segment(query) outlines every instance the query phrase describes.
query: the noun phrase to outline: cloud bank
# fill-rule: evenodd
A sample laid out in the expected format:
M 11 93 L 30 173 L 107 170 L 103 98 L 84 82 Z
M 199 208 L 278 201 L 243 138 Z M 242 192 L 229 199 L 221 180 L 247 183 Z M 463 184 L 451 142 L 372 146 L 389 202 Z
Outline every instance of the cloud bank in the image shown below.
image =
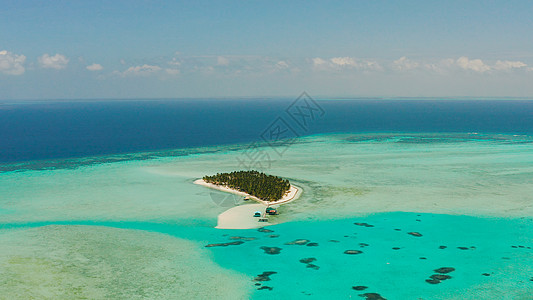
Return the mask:
M 0 52 L 0 73 L 11 75 L 22 75 L 25 71 L 24 64 L 27 57 L 23 55 L 19 55 L 6 51 L 8 50 L 4 50 Z
M 480 59 L 473 59 L 471 60 L 467 57 L 464 57 L 464 56 L 457 59 L 457 65 L 461 68 L 465 70 L 469 70 L 482 73 L 490 70 L 491 68 L 487 65 Z
M 498 70 L 506 70 L 506 71 L 514 69 L 518 69 L 527 67 L 527 64 L 524 63 L 520 61 L 511 61 L 505 60 L 507 61 L 502 61 L 498 60 L 495 64 L 493 68 L 493 69 Z
M 43 54 L 42 56 L 38 58 L 39 65 L 43 68 L 60 69 L 65 69 L 69 61 L 69 59 L 65 56 L 61 54 L 57 54 L 53 56 L 51 56 L 48 54 Z
M 147 76 L 158 72 L 162 70 L 162 68 L 156 65 L 152 65 L 144 64 L 145 65 L 137 66 L 133 66 L 128 68 L 128 69 L 121 73 L 124 76 Z
M 347 70 L 352 70 L 375 71 L 380 71 L 384 69 L 376 60 L 361 59 L 353 57 L 335 57 L 328 59 L 318 57 L 312 58 L 312 64 L 315 69 L 324 71 L 328 71 L 334 70 L 338 71 Z
M 183 56 L 178 54 L 174 57 L 147 59 L 143 64 L 131 65 L 124 70 L 116 70 L 103 73 L 104 67 L 97 63 L 86 65 L 81 61 L 72 63 L 92 72 L 99 72 L 99 78 L 117 75 L 121 77 L 147 76 L 159 75 L 162 79 L 166 76 L 183 75 L 178 78 L 184 78 L 197 75 L 208 76 L 216 75 L 233 76 L 266 75 L 276 73 L 281 75 L 293 73 L 308 72 L 330 73 L 341 75 L 380 73 L 387 73 L 391 75 L 407 72 L 429 74 L 433 73 L 445 76 L 452 76 L 460 74 L 508 74 L 520 72 L 532 72 L 533 68 L 522 61 L 506 59 L 487 61 L 481 59 L 462 56 L 457 58 L 429 59 L 420 58 L 414 59 L 403 55 L 397 59 L 384 59 L 362 58 L 351 56 L 318 57 L 310 58 L 290 58 L 247 55 L 232 55 Z M 13 75 L 22 75 L 28 70 L 25 68 L 26 56 L 3 50 L 0 54 L 0 74 Z M 44 69 L 65 69 L 71 61 L 64 54 L 51 55 L 46 53 L 37 58 L 37 65 Z M 120 64 L 127 64 L 122 59 Z M 77 70 L 73 66 L 72 71 Z M 35 65 L 30 62 L 30 66 Z
M 402 71 L 403 70 L 409 70 L 418 68 L 421 65 L 417 62 L 413 61 L 409 59 L 405 56 L 404 56 L 394 61 L 393 64 L 393 69 Z
M 89 65 L 86 68 L 87 70 L 92 71 L 99 71 L 103 69 L 103 66 L 99 64 L 95 64 L 97 63 Z

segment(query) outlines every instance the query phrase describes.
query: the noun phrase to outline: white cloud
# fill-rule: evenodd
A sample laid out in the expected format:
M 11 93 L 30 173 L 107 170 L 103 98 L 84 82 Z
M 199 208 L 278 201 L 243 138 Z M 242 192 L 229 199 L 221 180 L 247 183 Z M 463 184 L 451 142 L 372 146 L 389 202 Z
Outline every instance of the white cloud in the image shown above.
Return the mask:
M 350 57 L 334 57 L 329 60 L 335 65 L 342 66 L 352 66 L 356 67 L 358 65 L 354 59 Z
M 456 67 L 456 61 L 455 59 L 447 58 L 449 59 L 444 59 L 436 63 L 428 63 L 424 64 L 424 68 L 427 70 L 437 72 L 435 73 L 445 74 L 451 69 L 455 67 Z
M 331 70 L 352 69 L 371 71 L 378 71 L 383 69 L 381 65 L 376 61 L 373 60 L 359 59 L 351 57 L 334 57 L 327 60 L 317 57 L 312 59 L 313 67 L 323 70 Z
M 415 69 L 419 67 L 419 63 L 411 60 L 404 56 L 397 60 L 393 61 L 393 68 L 401 71 Z
M 466 70 L 471 70 L 473 71 L 482 73 L 490 70 L 491 68 L 487 65 L 480 59 L 475 59 L 471 60 L 467 57 L 462 57 L 458 58 L 456 62 L 459 67 Z
M 179 71 L 181 70 L 172 68 L 168 68 L 164 70 L 166 71 L 165 72 L 170 75 L 177 75 L 181 72 Z
M 181 61 L 180 61 L 176 58 L 172 58 L 172 60 L 168 62 L 166 62 L 170 65 L 175 66 L 179 66 L 181 65 Z
M 528 65 L 520 61 L 507 61 L 509 60 L 502 61 L 498 60 L 493 67 L 493 69 L 498 70 L 505 70 L 507 71 L 513 69 L 518 69 L 526 67 Z
M 14 54 L 5 50 L 0 51 L 0 73 L 11 75 L 20 75 L 24 73 L 25 69 L 24 65 L 26 58 L 24 55 L 20 55 Z
M 177 75 L 181 73 L 180 69 L 177 67 L 180 67 L 182 63 L 181 61 L 174 57 L 172 60 L 166 63 L 172 67 L 167 68 L 166 67 L 164 71 L 169 75 Z M 176 52 L 176 56 L 177 55 L 180 53 Z
M 528 65 L 525 63 L 520 61 L 498 60 L 492 65 L 488 65 L 480 59 L 470 59 L 464 56 L 457 59 L 453 59 L 451 58 L 442 60 L 437 63 L 428 63 L 424 64 L 425 69 L 439 73 L 447 73 L 454 70 L 456 71 L 459 69 L 468 70 L 481 73 L 487 72 L 502 71 L 510 71 L 520 69 L 529 70 Z
M 313 63 L 314 66 L 318 66 L 326 64 L 326 61 L 321 58 L 320 58 L 317 57 L 312 59 Z
M 217 65 L 221 66 L 225 66 L 229 65 L 230 62 L 229 59 L 223 56 L 218 56 L 217 59 Z
M 133 66 L 121 73 L 124 76 L 145 76 L 150 75 L 154 73 L 159 72 L 162 68 L 158 66 L 154 65 L 149 65 L 145 64 L 141 66 Z
M 383 70 L 383 67 L 376 61 L 369 60 L 365 60 L 361 62 L 360 67 L 361 68 L 368 70 L 381 71 Z
M 87 70 L 92 71 L 99 71 L 103 69 L 103 66 L 99 64 L 98 64 L 94 63 L 96 64 L 92 64 L 86 67 Z
M 48 54 L 43 54 L 42 56 L 38 58 L 39 63 L 42 68 L 62 69 L 66 67 L 69 61 L 70 60 L 63 55 L 59 54 L 52 56 Z
M 278 69 L 285 69 L 289 68 L 289 64 L 285 61 L 278 61 L 275 66 Z

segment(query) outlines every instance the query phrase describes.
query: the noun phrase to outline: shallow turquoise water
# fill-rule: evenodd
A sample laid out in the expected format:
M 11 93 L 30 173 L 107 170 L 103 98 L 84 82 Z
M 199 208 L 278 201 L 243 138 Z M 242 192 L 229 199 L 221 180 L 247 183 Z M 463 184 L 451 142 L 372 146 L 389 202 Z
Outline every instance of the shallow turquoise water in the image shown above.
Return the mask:
M 278 225 L 268 227 L 272 234 L 253 230 L 214 230 L 217 215 L 228 208 L 216 205 L 211 198 L 214 192 L 193 184 L 193 180 L 204 175 L 238 168 L 238 161 L 244 157 L 240 146 L 219 147 L 173 152 L 51 162 L 37 162 L 14 166 L 4 166 L 0 178 L 0 233 L 54 224 L 67 225 L 95 225 L 158 232 L 193 241 L 198 247 L 211 253 L 214 262 L 241 275 L 242 283 L 252 290 L 254 299 L 275 298 L 356 298 L 365 293 L 378 293 L 388 299 L 531 299 L 533 269 L 533 140 L 528 136 L 448 134 L 375 134 L 362 135 L 344 134 L 305 137 L 287 148 L 281 157 L 264 144 L 262 148 L 275 158 L 264 171 L 288 178 L 304 189 L 303 197 L 282 207 Z M 437 284 L 425 282 L 439 267 L 453 267 L 452 278 Z M 256 238 L 237 245 L 203 248 L 207 244 L 239 241 L 237 237 Z M 255 282 L 254 277 L 266 271 L 274 271 L 270 281 Z M 297 239 L 306 239 L 318 246 L 284 244 Z M 265 254 L 263 247 L 281 247 L 281 254 Z M 344 250 L 360 250 L 364 253 L 352 255 L 344 254 Z M 310 268 L 299 260 L 315 258 Z M 352 290 L 352 286 L 367 286 L 363 291 Z M 374 227 L 357 226 L 353 223 L 367 223 Z M 422 236 L 413 236 L 407 232 L 419 232 Z M 256 290 L 264 285 L 273 289 Z
M 409 213 L 382 213 L 360 218 L 315 222 L 293 222 L 267 227 L 273 232 L 260 232 L 256 230 L 227 230 L 152 223 L 74 222 L 59 222 L 63 225 L 96 225 L 159 232 L 196 241 L 204 245 L 215 243 L 224 243 L 244 240 L 242 244 L 208 248 L 213 252 L 215 262 L 226 268 L 235 270 L 248 276 L 250 287 L 256 288 L 253 299 L 286 298 L 346 298 L 366 293 L 378 293 L 388 299 L 496 299 L 527 299 L 533 287 L 533 219 L 529 218 L 514 219 L 490 218 Z M 437 284 L 426 283 L 430 275 L 437 274 L 434 270 L 442 267 L 454 267 L 455 271 L 448 273 L 452 278 Z M 254 277 L 265 272 L 275 271 L 268 281 L 254 281 Z M 50 223 L 3 225 L 12 228 L 42 226 Z M 268 254 L 261 247 L 281 247 L 280 254 Z M 314 258 L 312 269 L 300 261 L 307 258 Z M 286 245 L 301 238 L 310 241 L 301 245 Z M 361 250 L 360 254 L 353 255 L 343 254 L 347 250 Z M 364 291 L 353 290 L 352 286 L 367 286 Z M 422 236 L 412 236 L 410 232 L 419 232 Z M 273 288 L 259 290 L 262 285 Z M 367 226 L 355 225 L 366 222 Z

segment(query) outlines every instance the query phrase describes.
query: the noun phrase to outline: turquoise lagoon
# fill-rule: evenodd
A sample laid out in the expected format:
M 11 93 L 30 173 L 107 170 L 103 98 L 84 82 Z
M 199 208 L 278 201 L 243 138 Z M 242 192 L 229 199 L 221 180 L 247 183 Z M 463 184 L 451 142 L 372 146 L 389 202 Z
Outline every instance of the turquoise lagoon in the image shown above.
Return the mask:
M 275 146 L 261 145 L 254 149 L 270 159 L 255 165 L 267 172 L 285 177 L 304 189 L 301 199 L 282 207 L 277 223 L 262 230 L 214 230 L 217 215 L 227 209 L 227 202 L 246 205 L 232 196 L 221 206 L 217 200 L 227 195 L 192 184 L 195 179 L 207 174 L 242 168 L 241 163 L 253 160 L 245 145 L 224 146 L 57 161 L 45 161 L 3 166 L 0 177 L 0 298 L 176 298 L 269 299 L 288 298 L 317 299 L 370 298 L 376 293 L 387 299 L 532 299 L 533 277 L 533 140 L 530 136 L 464 134 L 337 134 L 311 136 Z M 426 282 L 441 267 L 454 268 L 449 279 L 431 283 Z M 235 243 L 226 246 L 204 247 L 209 244 Z M 346 249 L 362 251 L 358 254 L 345 254 Z M 267 276 L 257 276 L 264 272 L 277 272 Z M 277 255 L 267 250 L 279 250 Z

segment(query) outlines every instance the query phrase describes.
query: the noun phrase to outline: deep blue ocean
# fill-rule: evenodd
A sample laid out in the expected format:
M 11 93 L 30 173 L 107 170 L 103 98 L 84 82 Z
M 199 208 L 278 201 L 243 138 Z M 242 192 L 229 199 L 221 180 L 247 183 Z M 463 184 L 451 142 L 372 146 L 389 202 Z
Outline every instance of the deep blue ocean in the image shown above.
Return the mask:
M 349 132 L 357 133 L 372 132 L 465 132 L 531 134 L 533 130 L 533 101 L 521 100 L 314 100 L 306 99 L 215 99 L 82 101 L 0 102 L 0 163 L 92 156 L 249 142 L 265 140 L 265 134 L 276 128 L 293 137 L 324 133 Z

